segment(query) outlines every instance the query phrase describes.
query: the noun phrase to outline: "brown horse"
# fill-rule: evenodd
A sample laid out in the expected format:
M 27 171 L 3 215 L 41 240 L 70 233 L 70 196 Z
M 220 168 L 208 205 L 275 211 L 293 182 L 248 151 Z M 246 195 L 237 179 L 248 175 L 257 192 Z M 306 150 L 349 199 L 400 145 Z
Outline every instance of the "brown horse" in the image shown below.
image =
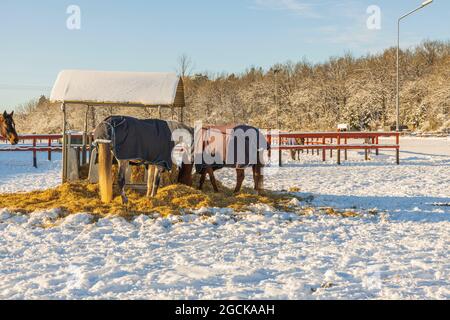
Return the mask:
M 9 141 L 12 145 L 16 145 L 18 143 L 19 139 L 15 129 L 15 123 L 13 119 L 14 111 L 9 114 L 5 111 L 4 111 L 3 115 L 0 115 L 0 135 Z
M 303 138 L 292 138 L 288 140 L 288 145 L 292 146 L 295 145 L 305 145 L 305 139 Z M 290 151 L 292 160 L 300 160 L 300 153 L 303 151 L 299 150 L 292 150 Z
M 263 166 L 262 151 L 267 149 L 267 142 L 265 138 L 257 128 L 243 125 L 239 126 L 227 126 L 203 128 L 202 133 L 203 149 L 202 164 L 199 165 L 196 161 L 196 172 L 201 175 L 199 189 L 202 190 L 207 175 L 209 175 L 210 181 L 215 192 L 219 192 L 214 172 L 225 167 L 234 168 L 237 174 L 237 180 L 234 192 L 239 193 L 245 178 L 245 169 L 251 167 L 253 171 L 254 189 L 258 192 L 262 192 L 264 178 L 262 170 Z M 204 160 L 205 152 L 219 161 L 219 163 L 207 164 Z M 254 137 L 256 141 L 251 142 L 248 135 L 249 131 L 255 133 Z M 217 139 L 221 140 L 221 144 L 217 144 Z M 243 158 L 238 160 L 239 156 Z M 241 140 L 241 145 L 238 144 Z

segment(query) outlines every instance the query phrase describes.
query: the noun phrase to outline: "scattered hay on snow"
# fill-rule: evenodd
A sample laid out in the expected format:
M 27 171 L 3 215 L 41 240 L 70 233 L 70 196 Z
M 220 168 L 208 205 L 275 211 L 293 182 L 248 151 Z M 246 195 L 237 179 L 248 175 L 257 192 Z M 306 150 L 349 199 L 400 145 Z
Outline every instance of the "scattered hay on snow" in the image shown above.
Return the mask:
M 30 213 L 39 210 L 61 209 L 68 214 L 83 212 L 101 215 L 112 215 L 129 216 L 158 213 L 164 216 L 188 213 L 194 210 L 204 207 L 230 208 L 238 212 L 247 210 L 253 204 L 262 203 L 279 210 L 291 211 L 295 209 L 290 205 L 293 195 L 279 194 L 268 192 L 264 195 L 259 195 L 248 189 L 244 189 L 242 193 L 235 195 L 230 189 L 220 186 L 221 193 L 213 193 L 210 186 L 205 186 L 204 192 L 182 185 L 170 185 L 159 189 L 158 195 L 154 198 L 148 199 L 141 193 L 134 191 L 128 191 L 129 202 L 127 206 L 122 205 L 120 196 L 115 197 L 113 201 L 109 204 L 102 203 L 99 197 L 98 185 L 84 182 L 67 183 L 53 189 L 32 192 L 0 195 L 0 208 L 7 208 L 16 212 Z

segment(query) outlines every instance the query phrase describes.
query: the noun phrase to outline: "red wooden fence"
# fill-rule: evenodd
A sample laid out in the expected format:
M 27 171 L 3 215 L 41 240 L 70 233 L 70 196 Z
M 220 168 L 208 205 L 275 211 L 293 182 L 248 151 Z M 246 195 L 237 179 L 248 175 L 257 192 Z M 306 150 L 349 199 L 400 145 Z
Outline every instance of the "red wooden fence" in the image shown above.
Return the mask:
M 396 132 L 328 132 L 318 133 L 281 133 L 277 135 L 269 133 L 267 137 L 270 147 L 269 156 L 272 151 L 278 150 L 279 154 L 280 167 L 282 164 L 282 150 L 303 150 L 315 152 L 319 155 L 322 153 L 322 160 L 326 162 L 326 152 L 330 150 L 330 157 L 333 157 L 333 151 L 337 150 L 337 162 L 341 165 L 341 151 L 345 151 L 345 160 L 347 160 L 347 150 L 364 150 L 367 161 L 369 151 L 374 150 L 378 156 L 379 150 L 386 149 L 396 150 L 396 158 L 397 164 L 400 164 L 399 154 L 400 152 L 400 133 Z M 37 152 L 48 152 L 48 160 L 52 160 L 52 152 L 62 152 L 61 140 L 63 135 L 55 134 L 52 135 L 19 135 L 19 145 L 14 146 L 6 144 L 0 147 L 0 152 L 33 152 L 33 166 L 37 168 Z M 381 137 L 395 137 L 395 144 L 379 144 Z M 292 145 L 286 144 L 290 139 L 303 139 L 305 144 L 299 145 Z M 349 141 L 365 139 L 366 143 L 349 143 Z M 82 138 L 82 134 L 72 134 L 71 136 L 77 138 Z M 0 137 L 0 142 L 6 143 L 7 142 L 4 138 Z M 277 144 L 271 143 L 276 140 Z
M 396 132 L 324 132 L 318 133 L 281 133 L 278 135 L 268 134 L 268 140 L 272 150 L 278 150 L 279 154 L 280 167 L 282 164 L 282 150 L 305 150 L 309 153 L 310 150 L 318 155 L 322 154 L 322 160 L 326 162 L 326 152 L 330 150 L 330 157 L 333 157 L 333 151 L 337 150 L 337 161 L 340 166 L 341 162 L 341 151 L 345 151 L 345 160 L 347 160 L 347 154 L 348 150 L 364 150 L 366 160 L 368 160 L 368 152 L 373 149 L 378 156 L 380 150 L 385 149 L 392 149 L 396 151 L 396 163 L 400 165 L 400 133 Z M 380 144 L 380 138 L 385 137 L 395 137 L 395 144 Z M 289 139 L 302 139 L 305 144 L 288 144 Z M 361 140 L 362 138 L 366 143 L 348 143 L 352 140 Z M 279 142 L 276 144 L 271 143 L 275 140 Z
M 62 138 L 62 135 L 19 135 L 19 144 L 14 146 L 6 144 L 0 147 L 0 152 L 33 152 L 33 166 L 37 168 L 37 152 L 47 152 L 48 156 L 48 160 L 51 161 L 52 157 L 52 152 L 62 152 L 62 146 L 60 142 Z M 2 137 L 0 137 L 0 143 L 7 143 L 7 141 Z

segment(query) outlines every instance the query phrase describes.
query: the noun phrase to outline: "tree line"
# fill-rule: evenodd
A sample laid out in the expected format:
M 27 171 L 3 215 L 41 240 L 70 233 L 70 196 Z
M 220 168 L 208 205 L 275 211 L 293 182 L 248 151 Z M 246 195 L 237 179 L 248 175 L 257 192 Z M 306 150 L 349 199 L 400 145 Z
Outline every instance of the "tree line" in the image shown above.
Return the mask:
M 381 53 L 356 58 L 349 54 L 332 58 L 322 63 L 312 63 L 306 60 L 277 64 L 267 70 L 253 66 L 240 74 L 213 74 L 207 73 L 189 74 L 191 60 L 185 56 L 180 57 L 180 72 L 184 79 L 186 99 L 186 117 L 189 124 L 199 119 L 208 124 L 229 124 L 246 123 L 262 128 L 278 128 L 291 131 L 305 131 L 336 130 L 338 124 L 347 123 L 355 130 L 386 130 L 395 125 L 396 87 L 396 52 L 394 48 L 390 48 Z M 450 130 L 450 42 L 426 41 L 416 47 L 402 51 L 400 56 L 401 64 L 401 122 L 411 130 L 429 132 Z M 62 120 L 59 106 L 50 103 L 45 96 L 18 107 L 17 125 L 20 132 L 39 133 L 60 132 Z M 89 116 L 91 128 L 108 115 L 124 113 L 145 118 L 159 117 L 158 111 L 150 108 L 126 110 L 116 107 L 91 110 Z M 82 129 L 86 114 L 84 108 L 77 108 L 71 116 L 71 129 Z M 163 117 L 171 118 L 171 111 L 163 111 Z

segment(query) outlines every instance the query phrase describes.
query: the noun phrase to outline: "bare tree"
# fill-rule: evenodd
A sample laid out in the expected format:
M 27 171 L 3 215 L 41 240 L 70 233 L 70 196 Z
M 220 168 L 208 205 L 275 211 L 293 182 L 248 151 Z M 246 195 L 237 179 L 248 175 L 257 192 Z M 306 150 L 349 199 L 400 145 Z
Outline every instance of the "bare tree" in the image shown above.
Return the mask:
M 177 73 L 182 77 L 186 77 L 190 75 L 193 69 L 194 65 L 192 60 L 187 54 L 183 54 L 179 56 L 178 61 Z

